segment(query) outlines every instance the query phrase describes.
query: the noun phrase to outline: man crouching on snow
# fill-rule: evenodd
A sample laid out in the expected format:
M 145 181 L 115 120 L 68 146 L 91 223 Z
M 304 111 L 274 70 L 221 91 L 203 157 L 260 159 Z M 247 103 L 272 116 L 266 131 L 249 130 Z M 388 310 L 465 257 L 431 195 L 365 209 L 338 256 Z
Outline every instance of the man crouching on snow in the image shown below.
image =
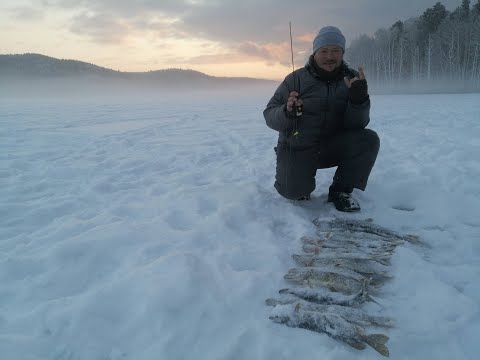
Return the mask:
M 363 67 L 359 67 L 359 72 L 350 69 L 343 60 L 345 48 L 345 39 L 340 30 L 332 25 L 321 29 L 313 42 L 313 53 L 305 66 L 288 75 L 276 91 L 263 113 L 268 127 L 280 132 L 276 149 L 277 156 L 275 189 L 285 198 L 295 200 L 308 200 L 315 187 L 315 177 L 317 169 L 338 166 L 329 190 L 328 202 L 333 202 L 337 210 L 350 212 L 360 210 L 359 204 L 351 198 L 351 194 L 354 188 L 365 190 L 369 175 L 377 157 L 380 142 L 377 133 L 365 128 L 369 122 L 370 101 Z

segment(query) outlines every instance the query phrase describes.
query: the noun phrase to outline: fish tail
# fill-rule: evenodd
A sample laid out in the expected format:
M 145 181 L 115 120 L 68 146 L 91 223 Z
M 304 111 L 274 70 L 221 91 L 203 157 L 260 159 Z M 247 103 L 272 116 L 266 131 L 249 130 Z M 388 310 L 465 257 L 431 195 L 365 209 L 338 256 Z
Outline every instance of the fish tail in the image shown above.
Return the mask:
M 366 293 L 363 296 L 364 302 L 368 301 L 371 302 L 375 303 L 381 306 L 381 304 L 376 301 L 376 300 Z
M 366 287 L 364 286 L 357 295 L 354 296 L 353 301 L 356 304 L 361 304 L 365 302 L 373 302 L 381 306 L 381 304 L 380 304 L 368 294 L 368 291 Z
M 372 278 L 365 278 L 362 285 L 362 288 L 357 297 L 360 301 L 360 303 L 367 302 L 367 301 L 377 303 L 375 304 L 381 305 L 374 299 L 369 295 L 368 291 L 368 287 L 370 283 L 371 279 Z
M 370 279 L 369 278 L 365 278 L 363 281 L 361 290 L 360 291 L 358 294 L 358 299 L 360 299 L 362 303 L 367 301 L 371 301 L 371 298 L 368 293 L 368 288 L 370 281 Z
M 267 306 L 272 306 L 274 307 L 279 304 L 279 301 L 275 299 L 271 298 L 267 299 L 266 298 L 265 302 Z
M 358 350 L 364 350 L 366 347 L 365 343 L 356 339 L 343 339 L 341 340 L 350 346 Z
M 370 335 L 366 335 L 364 339 L 364 341 L 379 353 L 385 357 L 389 357 L 389 350 L 386 345 L 386 344 L 389 339 L 389 337 L 383 334 L 372 334 Z
M 390 258 L 385 258 L 383 255 L 375 258 L 374 257 L 374 261 L 375 261 L 382 265 L 387 266 L 391 265 L 391 263 Z
M 427 248 L 431 248 L 431 246 L 427 243 L 421 240 L 419 236 L 415 235 L 407 235 L 403 237 L 404 240 L 414 245 L 422 246 Z

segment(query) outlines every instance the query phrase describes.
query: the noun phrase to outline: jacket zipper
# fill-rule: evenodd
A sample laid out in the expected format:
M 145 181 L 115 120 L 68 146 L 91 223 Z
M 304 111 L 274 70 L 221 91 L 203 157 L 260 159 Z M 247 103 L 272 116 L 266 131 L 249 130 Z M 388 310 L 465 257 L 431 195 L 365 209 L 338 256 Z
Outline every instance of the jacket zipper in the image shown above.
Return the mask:
M 328 114 L 330 110 L 330 88 L 331 80 L 327 80 L 326 85 L 327 83 L 327 108 L 325 112 L 324 110 L 324 128 L 327 129 L 329 128 L 328 119 Z

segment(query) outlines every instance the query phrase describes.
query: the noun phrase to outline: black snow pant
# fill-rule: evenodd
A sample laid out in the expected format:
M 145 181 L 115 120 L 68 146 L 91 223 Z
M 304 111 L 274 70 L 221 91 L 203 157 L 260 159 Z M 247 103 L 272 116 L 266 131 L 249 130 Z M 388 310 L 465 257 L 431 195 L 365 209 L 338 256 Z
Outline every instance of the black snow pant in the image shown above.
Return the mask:
M 380 141 L 376 132 L 369 129 L 364 129 L 340 133 L 328 138 L 324 139 L 315 147 L 304 149 L 289 149 L 288 145 L 280 143 L 275 149 L 277 155 L 276 176 L 275 187 L 280 194 L 288 199 L 296 200 L 313 192 L 316 186 L 315 179 L 317 169 L 329 168 L 337 166 L 332 185 L 337 191 L 351 192 L 354 188 L 365 190 L 370 173 L 374 165 L 379 149 Z

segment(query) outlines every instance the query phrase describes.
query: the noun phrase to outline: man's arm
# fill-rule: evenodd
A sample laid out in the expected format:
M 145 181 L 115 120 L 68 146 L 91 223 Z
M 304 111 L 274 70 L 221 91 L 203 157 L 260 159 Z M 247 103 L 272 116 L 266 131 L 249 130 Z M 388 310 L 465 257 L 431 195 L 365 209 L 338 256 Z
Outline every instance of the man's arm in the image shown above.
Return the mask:
M 361 104 L 353 104 L 349 99 L 347 106 L 344 118 L 344 129 L 361 129 L 365 128 L 368 124 L 370 120 L 370 115 L 369 117 L 370 109 L 370 100 L 369 98 Z
M 346 76 L 344 79 L 346 84 L 349 89 L 349 99 L 346 110 L 344 120 L 344 129 L 362 129 L 366 127 L 370 120 L 369 114 L 370 112 L 370 101 L 368 93 L 368 87 L 363 67 L 359 67 L 359 72 L 353 71 L 354 76 L 350 81 Z
M 287 83 L 288 77 L 280 84 L 275 93 L 268 103 L 263 113 L 265 120 L 267 125 L 274 130 L 279 131 L 283 131 L 289 129 L 292 125 L 292 121 L 289 117 L 287 113 L 287 103 L 289 96 L 289 87 Z

